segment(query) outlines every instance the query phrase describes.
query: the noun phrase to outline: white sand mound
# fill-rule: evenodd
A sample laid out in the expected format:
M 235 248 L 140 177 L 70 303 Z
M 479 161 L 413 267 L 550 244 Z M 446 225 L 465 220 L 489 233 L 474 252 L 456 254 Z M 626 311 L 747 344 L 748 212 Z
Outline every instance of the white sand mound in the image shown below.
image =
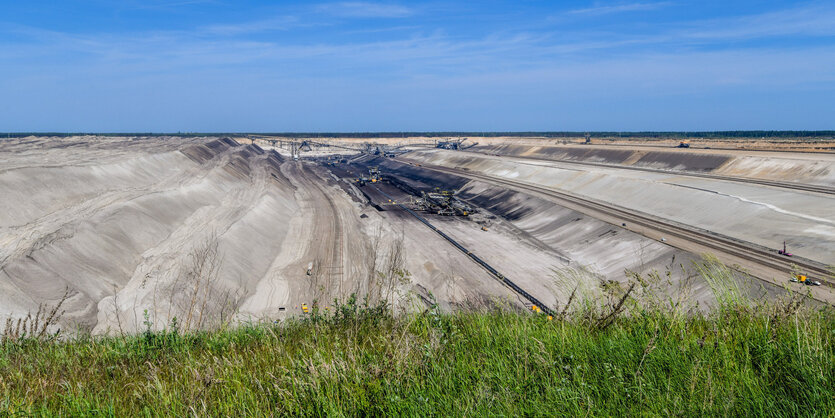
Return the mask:
M 176 315 L 194 285 L 185 281 L 194 251 L 213 244 L 218 249 L 218 271 L 210 292 L 200 287 L 198 294 L 241 296 L 269 271 L 288 230 L 288 223 L 298 208 L 290 181 L 280 172 L 281 157 L 252 146 L 241 146 L 230 140 L 99 139 L 80 142 L 53 139 L 41 141 L 2 143 L 3 164 L 0 168 L 0 305 L 0 312 L 18 314 L 35 310 L 40 302 L 58 299 L 68 287 L 71 297 L 64 306 L 68 319 L 85 326 L 96 325 L 97 333 L 117 327 L 135 330 L 145 308 Z M 156 322 L 167 319 L 157 314 Z M 217 304 L 212 296 L 206 303 Z

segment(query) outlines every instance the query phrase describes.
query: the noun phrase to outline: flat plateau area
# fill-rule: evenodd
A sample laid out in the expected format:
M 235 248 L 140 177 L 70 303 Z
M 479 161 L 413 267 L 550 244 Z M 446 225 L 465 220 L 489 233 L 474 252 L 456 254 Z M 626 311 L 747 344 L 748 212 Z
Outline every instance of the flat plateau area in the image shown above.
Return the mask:
M 98 334 L 140 330 L 146 321 L 163 328 L 174 318 L 192 328 L 232 319 L 243 321 L 279 320 L 289 315 L 304 315 L 304 306 L 325 308 L 353 293 L 375 300 L 387 299 L 403 309 L 419 309 L 434 300 L 446 309 L 502 303 L 528 310 L 532 303 L 411 213 L 408 208 L 550 308 L 565 303 L 579 282 L 590 290 L 607 281 L 626 283 L 629 274 L 659 272 L 669 283 L 664 293 L 690 289 L 693 300 L 709 304 L 713 297 L 706 283 L 693 280 L 692 264 L 701 260 L 703 248 L 691 240 L 669 236 L 555 200 L 555 193 L 564 193 L 729 238 L 745 245 L 776 251 L 785 241 L 797 260 L 824 269 L 835 263 L 835 153 L 704 149 L 677 149 L 663 142 L 636 145 L 563 143 L 555 140 L 489 138 L 463 150 L 436 149 L 431 138 L 387 139 L 377 141 L 396 151 L 392 158 L 361 151 L 364 140 L 319 140 L 298 152 L 299 141 L 265 138 L 254 139 L 151 137 L 95 137 L 3 139 L 0 149 L 0 316 L 18 318 L 67 296 L 63 326 L 88 329 Z M 725 254 L 725 261 L 740 264 L 740 280 L 751 293 L 773 295 L 785 292 L 790 271 Z M 420 210 L 414 202 L 433 190 L 448 190 L 474 210 L 466 216 L 447 216 Z M 833 303 L 831 286 L 810 287 L 816 300 Z M 381 181 L 363 185 L 356 180 L 368 176 L 371 167 L 380 167 Z

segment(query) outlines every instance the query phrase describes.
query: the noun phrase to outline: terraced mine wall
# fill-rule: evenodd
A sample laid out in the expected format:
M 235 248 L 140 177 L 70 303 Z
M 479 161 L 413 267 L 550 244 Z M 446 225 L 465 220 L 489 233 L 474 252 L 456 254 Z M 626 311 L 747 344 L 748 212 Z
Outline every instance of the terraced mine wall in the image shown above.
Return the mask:
M 537 146 L 514 144 L 497 144 L 472 147 L 468 151 L 488 154 L 558 161 L 569 161 L 608 164 L 632 167 L 734 176 L 758 179 L 778 180 L 830 186 L 835 186 L 835 154 L 805 154 L 750 152 L 752 153 L 736 153 L 731 151 L 686 149 L 650 150 L 638 147 L 634 149 L 616 147 L 575 145 L 571 146 Z
M 662 218 L 720 233 L 771 248 L 781 247 L 784 240 L 789 242 L 798 255 L 827 264 L 835 264 L 835 219 L 831 196 L 825 195 L 676 175 L 675 173 L 659 173 L 592 166 L 549 164 L 528 164 L 474 153 L 438 150 L 412 152 L 406 155 L 410 160 L 465 170 L 573 193 L 582 196 L 607 202 Z
M 388 159 L 379 159 L 370 161 L 369 165 L 379 165 L 382 171 L 409 185 L 409 189 L 429 191 L 436 187 L 458 191 L 457 196 L 513 225 L 518 235 L 517 239 L 530 245 L 544 247 L 555 254 L 552 261 L 553 274 L 542 279 L 560 282 L 559 271 L 563 269 L 585 269 L 600 280 L 627 281 L 627 272 L 635 272 L 646 275 L 655 272 L 665 275 L 669 272 L 670 285 L 658 290 L 674 295 L 688 287 L 693 301 L 712 303 L 713 294 L 705 282 L 688 282 L 694 264 L 702 257 L 663 244 L 614 225 L 609 224 L 575 211 L 554 204 L 544 199 L 480 182 Z M 752 287 L 751 280 L 740 277 L 744 288 L 755 298 L 767 293 L 772 295 L 782 291 L 771 285 L 763 285 L 758 281 Z M 558 286 L 559 298 L 564 303 L 571 289 Z M 525 257 L 516 253 L 509 253 L 505 256 Z

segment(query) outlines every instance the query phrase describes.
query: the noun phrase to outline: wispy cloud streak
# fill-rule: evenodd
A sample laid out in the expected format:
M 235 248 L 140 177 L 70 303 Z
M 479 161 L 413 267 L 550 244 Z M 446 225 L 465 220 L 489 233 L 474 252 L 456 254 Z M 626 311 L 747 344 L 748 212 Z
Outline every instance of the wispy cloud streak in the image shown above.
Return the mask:
M 316 10 L 320 12 L 340 17 L 359 18 L 399 18 L 409 16 L 413 14 L 413 10 L 408 7 L 399 5 L 365 2 L 337 2 L 324 4 L 317 6 Z
M 595 7 L 571 10 L 567 12 L 568 14 L 583 15 L 601 15 L 617 13 L 643 11 L 655 10 L 670 5 L 670 2 L 655 2 L 653 3 L 631 3 L 614 5 L 600 6 Z
M 689 38 L 706 40 L 737 39 L 748 39 L 792 35 L 817 36 L 830 36 L 835 35 L 835 5 L 819 5 L 799 7 L 765 13 L 685 23 L 680 24 L 683 28 L 675 33 L 680 36 Z

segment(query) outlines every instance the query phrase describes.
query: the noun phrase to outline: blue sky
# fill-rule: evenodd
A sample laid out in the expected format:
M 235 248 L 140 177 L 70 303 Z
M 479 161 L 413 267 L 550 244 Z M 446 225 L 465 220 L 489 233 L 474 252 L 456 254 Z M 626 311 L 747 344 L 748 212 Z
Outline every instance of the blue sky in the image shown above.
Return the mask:
M 835 129 L 835 2 L 749 1 L 568 1 L 288 2 L 213 0 L 0 1 L 0 131 L 262 131 L 424 131 L 617 130 Z

